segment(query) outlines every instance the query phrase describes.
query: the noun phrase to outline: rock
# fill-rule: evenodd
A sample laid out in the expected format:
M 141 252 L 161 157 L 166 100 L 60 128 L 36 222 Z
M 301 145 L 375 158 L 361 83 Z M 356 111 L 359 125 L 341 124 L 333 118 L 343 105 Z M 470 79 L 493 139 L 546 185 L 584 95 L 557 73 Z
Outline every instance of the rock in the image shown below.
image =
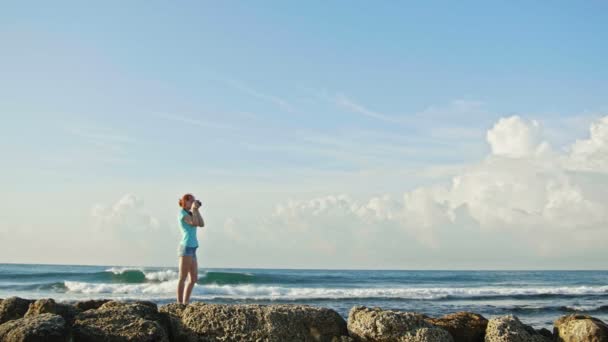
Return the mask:
M 159 308 L 159 312 L 164 315 L 168 324 L 168 333 L 170 341 L 183 342 L 196 340 L 196 335 L 182 323 L 182 315 L 187 305 L 183 304 L 175 303 L 171 303 L 162 306 Z
M 551 339 L 541 334 L 529 326 L 524 324 L 514 315 L 505 315 L 490 319 L 486 329 L 485 342 L 549 342 Z
M 352 337 L 348 336 L 342 336 L 338 337 L 333 337 L 331 341 L 332 342 L 355 342 L 355 341 Z
M 599 319 L 588 315 L 580 314 L 573 314 L 559 317 L 554 323 L 553 335 L 555 336 L 556 341 L 565 342 L 583 341 L 594 342 L 604 342 L 608 341 L 608 325 Z
M 66 322 L 61 316 L 50 313 L 43 313 L 38 315 L 21 318 L 9 321 L 0 325 L 0 341 L 7 342 L 28 342 L 32 341 L 59 342 L 69 341 L 70 339 Z
M 3 300 L 0 304 L 0 324 L 4 323 L 11 320 L 22 318 L 28 310 L 30 304 L 33 300 L 24 299 L 19 297 L 10 297 Z
M 28 311 L 25 313 L 24 317 L 30 317 L 42 314 L 43 313 L 51 313 L 59 315 L 63 317 L 69 326 L 73 322 L 74 318 L 79 311 L 71 305 L 59 303 L 57 303 L 51 298 L 44 299 L 40 299 L 30 304 Z
M 549 338 L 549 339 L 553 340 L 553 333 L 549 330 L 545 328 L 543 328 L 535 330 L 540 334 L 544 336 Z
M 189 334 L 196 336 L 200 340 L 213 341 L 324 341 L 331 342 L 334 337 L 346 336 L 348 334 L 345 320 L 337 312 L 331 309 L 306 305 L 284 304 L 269 305 L 255 304 L 210 304 L 197 302 L 189 305 L 181 312 L 183 326 Z M 181 309 L 174 306 L 176 313 Z
M 461 311 L 443 316 L 439 318 L 430 318 L 426 319 L 427 322 L 445 329 L 450 333 L 456 342 L 484 342 L 485 332 L 488 322 L 488 320 L 482 316 L 478 314 L 470 312 Z
M 103 299 L 99 300 L 91 300 L 79 301 L 73 304 L 74 307 L 80 311 L 85 311 L 91 309 L 96 309 L 100 307 L 102 305 L 110 301 L 110 300 L 106 299 Z
M 79 313 L 75 318 L 72 330 L 74 341 L 104 341 L 108 342 L 129 341 L 160 341 L 165 342 L 169 341 L 164 318 L 157 310 L 156 304 L 149 302 L 128 302 L 109 301 L 100 306 L 98 309 L 92 309 Z
M 426 321 L 430 317 L 414 312 L 403 312 L 391 310 L 383 310 L 377 307 L 371 308 L 363 306 L 354 306 L 350 311 L 348 317 L 348 328 L 349 334 L 356 341 L 362 341 L 385 342 L 393 341 L 408 342 L 447 342 L 454 341 L 449 332 Z

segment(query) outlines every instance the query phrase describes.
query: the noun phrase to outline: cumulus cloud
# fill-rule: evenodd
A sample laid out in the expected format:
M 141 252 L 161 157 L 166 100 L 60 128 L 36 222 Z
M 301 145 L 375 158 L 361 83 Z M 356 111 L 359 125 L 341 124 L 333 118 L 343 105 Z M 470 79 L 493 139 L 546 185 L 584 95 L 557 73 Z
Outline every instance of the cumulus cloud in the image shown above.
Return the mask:
M 111 205 L 97 204 L 91 208 L 91 229 L 86 232 L 89 240 L 95 244 L 88 253 L 98 253 L 103 259 L 118 265 L 148 263 L 153 262 L 166 263 L 167 258 L 174 256 L 174 249 L 168 246 L 167 241 L 174 237 L 163 222 L 147 211 L 142 199 L 133 194 L 125 194 Z
M 549 148 L 546 142 L 541 143 L 541 131 L 540 122 L 533 120 L 528 122 L 517 116 L 513 116 L 506 118 L 502 118 L 495 124 L 493 128 L 488 131 L 486 136 L 492 152 L 494 155 L 498 155 L 512 157 L 523 157 L 538 154 Z
M 396 261 L 399 255 L 413 256 L 412 250 L 427 255 L 432 252 L 444 259 L 457 257 L 454 253 L 466 254 L 473 258 L 489 257 L 486 253 L 504 253 L 503 258 L 518 256 L 522 258 L 562 258 L 577 257 L 584 261 L 585 256 L 594 251 L 601 254 L 608 242 L 608 204 L 605 200 L 608 188 L 608 116 L 591 125 L 589 138 L 576 141 L 565 151 L 554 151 L 542 138 L 542 130 L 539 122 L 514 116 L 501 119 L 486 133 L 491 152 L 486 158 L 465 168 L 448 183 L 422 187 L 407 191 L 398 199 L 388 195 L 381 195 L 362 200 L 356 200 L 345 194 L 329 195 L 311 199 L 279 203 L 271 215 L 257 223 L 261 227 L 246 238 L 258 244 L 279 245 L 284 247 L 280 252 L 301 257 L 314 253 L 334 258 L 349 258 L 353 260 L 385 260 L 389 252 Z M 232 221 L 231 235 L 240 233 Z
M 143 200 L 132 194 L 126 194 L 117 201 L 117 202 L 110 206 L 98 204 L 92 208 L 91 213 L 94 220 L 94 227 L 99 230 L 107 231 L 108 230 L 134 232 L 145 232 L 158 229 L 160 225 L 159 220 L 145 211 Z
M 608 172 L 608 116 L 602 118 L 590 126 L 590 136 L 588 139 L 578 140 L 572 145 L 570 156 L 570 167 L 574 169 L 602 172 Z

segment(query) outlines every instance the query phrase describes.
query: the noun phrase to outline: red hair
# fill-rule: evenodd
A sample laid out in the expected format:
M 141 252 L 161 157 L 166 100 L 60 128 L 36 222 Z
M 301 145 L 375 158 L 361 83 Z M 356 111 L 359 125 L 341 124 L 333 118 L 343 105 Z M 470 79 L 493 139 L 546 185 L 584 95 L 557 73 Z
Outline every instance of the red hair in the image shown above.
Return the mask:
M 194 197 L 192 194 L 188 193 L 186 194 L 184 194 L 179 200 L 179 206 L 187 210 L 188 208 L 183 207 L 185 206 L 186 202 L 194 198 Z

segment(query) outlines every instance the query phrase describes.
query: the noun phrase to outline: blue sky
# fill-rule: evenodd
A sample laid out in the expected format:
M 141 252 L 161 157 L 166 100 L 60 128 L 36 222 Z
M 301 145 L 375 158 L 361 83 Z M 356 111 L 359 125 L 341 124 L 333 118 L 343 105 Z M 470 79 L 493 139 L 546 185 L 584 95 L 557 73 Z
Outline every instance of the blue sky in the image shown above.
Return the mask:
M 2 231 L 22 230 L 21 235 L 6 235 L 5 244 L 13 246 L 26 241 L 92 243 L 83 231 L 100 223 L 89 214 L 95 205 L 108 206 L 135 195 L 138 209 L 160 221 L 156 247 L 175 236 L 161 233 L 173 229 L 174 199 L 187 190 L 197 193 L 208 202 L 209 229 L 230 226 L 235 235 L 242 229 L 281 229 L 281 224 L 267 222 L 280 204 L 344 194 L 361 206 L 385 195 L 400 198 L 414 190 L 446 186 L 499 151 L 504 142 L 487 138 L 490 129 L 506 131 L 508 150 L 525 134 L 525 151 L 537 149 L 527 141 L 547 142 L 560 158 L 573 157 L 576 141 L 590 139 L 590 127 L 606 115 L 608 86 L 606 3 L 599 1 L 577 2 L 338 2 L 193 2 L 111 1 L 92 3 L 56 1 L 51 3 L 7 2 L 0 11 L 0 101 L 0 149 L 5 167 L 0 170 L 1 202 L 6 211 L 0 220 Z M 230 246 L 230 236 L 210 234 L 208 247 L 211 266 L 324 266 L 320 260 L 307 262 L 307 246 L 286 265 L 259 257 L 222 259 L 215 245 Z M 438 254 L 433 264 L 407 263 L 394 251 L 389 255 L 332 262 L 326 267 L 441 267 L 446 257 Z M 164 255 L 142 257 L 138 251 L 112 259 L 102 250 L 82 263 L 172 263 L 172 246 Z M 0 262 L 70 262 L 71 247 L 58 248 L 48 256 L 2 251 Z M 474 265 L 475 253 L 456 267 L 509 267 L 497 261 L 486 265 Z M 29 199 L 41 201 L 36 217 L 24 224 L 22 217 L 30 214 Z M 419 248 L 438 248 L 442 244 L 423 234 Z M 572 268 L 590 262 L 582 252 Z M 530 137 L 537 121 L 543 124 L 538 136 Z M 344 254 L 335 244 L 323 252 Z M 106 231 L 121 225 L 105 219 Z M 480 214 L 471 213 L 474 221 L 485 227 Z M 332 245 L 329 237 L 310 244 Z M 411 234 L 413 222 L 399 225 Z M 558 166 L 560 171 L 571 175 L 572 167 Z M 461 197 L 451 209 L 471 201 Z M 498 124 L 500 119 L 515 116 L 519 119 Z M 593 168 L 593 180 L 605 175 Z M 546 267 L 560 267 L 558 257 Z M 584 149 L 585 158 L 599 158 Z M 125 242 L 129 237 L 117 234 L 116 239 Z M 530 164 L 516 166 L 531 171 Z

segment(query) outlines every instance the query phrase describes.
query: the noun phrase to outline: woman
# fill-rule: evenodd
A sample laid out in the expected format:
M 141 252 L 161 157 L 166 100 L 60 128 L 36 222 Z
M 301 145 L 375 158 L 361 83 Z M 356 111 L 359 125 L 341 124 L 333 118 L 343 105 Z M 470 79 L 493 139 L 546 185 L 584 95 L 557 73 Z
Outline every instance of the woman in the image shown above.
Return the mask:
M 177 302 L 183 304 L 188 304 L 192 290 L 198 278 L 198 268 L 196 256 L 196 250 L 198 246 L 197 233 L 197 227 L 204 227 L 204 222 L 199 210 L 201 202 L 195 199 L 192 194 L 185 194 L 179 201 L 179 205 L 181 209 L 178 215 L 178 221 L 182 234 L 182 238 L 178 248 L 179 264 L 179 278 L 177 290 Z M 184 292 L 185 280 L 189 274 L 189 279 L 185 293 Z

